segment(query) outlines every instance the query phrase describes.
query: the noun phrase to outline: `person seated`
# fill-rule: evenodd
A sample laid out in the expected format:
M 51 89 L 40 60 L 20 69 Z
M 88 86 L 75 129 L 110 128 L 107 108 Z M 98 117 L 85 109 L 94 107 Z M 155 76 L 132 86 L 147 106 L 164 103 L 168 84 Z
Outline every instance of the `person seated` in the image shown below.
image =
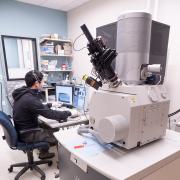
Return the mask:
M 62 123 L 67 121 L 68 116 L 71 116 L 71 112 L 67 111 L 58 111 L 50 109 L 50 106 L 46 105 L 44 105 L 41 101 L 41 95 L 40 93 L 43 86 L 43 74 L 36 70 L 32 70 L 34 71 L 29 71 L 25 76 L 25 80 L 26 86 L 21 87 L 13 91 L 12 96 L 14 100 L 13 107 L 13 118 L 14 124 L 18 134 L 20 141 L 28 143 L 44 141 L 49 142 L 50 145 L 54 144 L 57 142 L 53 136 L 51 131 L 50 133 L 47 129 L 41 128 L 40 130 L 33 133 L 26 133 L 22 135 L 21 131 L 30 129 L 35 128 L 39 128 L 38 118 L 39 114 L 47 118 L 56 120 Z M 49 153 L 49 148 L 47 149 L 40 149 L 39 158 L 41 159 L 50 158 L 54 157 L 54 153 Z

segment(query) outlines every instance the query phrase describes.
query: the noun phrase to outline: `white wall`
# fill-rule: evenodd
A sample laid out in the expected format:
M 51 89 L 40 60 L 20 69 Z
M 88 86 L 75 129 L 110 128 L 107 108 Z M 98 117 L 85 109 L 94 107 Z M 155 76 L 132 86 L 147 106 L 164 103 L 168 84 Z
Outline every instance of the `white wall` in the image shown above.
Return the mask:
M 180 81 L 180 24 L 179 20 L 180 14 L 180 1 L 178 0 L 159 0 L 157 19 L 160 21 L 170 25 L 169 49 L 168 56 L 168 63 L 166 77 L 166 83 L 170 92 L 171 104 L 170 112 L 172 112 L 180 108 Z
M 146 0 L 97 0 L 93 0 L 73 10 L 68 12 L 68 37 L 73 39 L 74 40 L 78 35 L 82 34 L 82 32 L 80 28 L 81 25 L 86 24 L 88 28 L 94 37 L 96 36 L 96 27 L 117 21 L 118 16 L 123 12 L 129 10 L 142 10 L 146 9 L 146 4 L 147 6 Z M 89 58 L 87 49 L 83 49 L 82 51 L 73 52 L 73 64 L 74 74 L 80 78 L 85 74 L 90 74 L 92 66 L 90 62 L 90 58 Z M 87 45 L 87 41 L 85 37 L 86 36 L 82 36 L 76 41 L 75 45 L 76 49 L 79 49 Z
M 94 37 L 96 33 L 96 27 L 107 24 L 112 22 L 117 21 L 118 16 L 123 12 L 129 10 L 143 10 L 152 13 L 153 19 L 170 25 L 171 26 L 170 33 L 169 47 L 168 58 L 168 64 L 166 78 L 166 84 L 169 90 L 171 99 L 171 103 L 170 112 L 174 111 L 180 107 L 180 82 L 178 85 L 178 77 L 180 77 L 180 61 L 178 56 L 180 51 L 180 23 L 177 21 L 180 16 L 180 0 L 119 0 L 93 0 L 69 12 L 68 13 L 68 36 L 74 40 L 76 37 L 82 33 L 80 26 L 85 23 L 91 32 Z M 75 71 L 75 75 L 82 77 L 84 73 L 90 74 L 92 66 L 89 60 L 88 53 L 86 49 L 79 52 L 74 52 L 73 67 Z M 81 36 L 79 40 L 76 41 L 75 47 L 79 48 L 86 46 L 87 41 L 85 37 Z
M 82 32 L 80 28 L 81 25 L 86 24 L 88 28 L 94 37 L 95 37 L 96 33 L 96 27 L 117 21 L 118 16 L 123 12 L 129 10 L 142 10 L 146 9 L 146 1 L 144 0 L 93 0 L 88 3 L 84 5 L 69 12 L 68 13 L 68 37 L 72 38 L 74 40 L 78 35 L 82 34 Z M 73 68 L 77 71 L 74 73 L 81 78 L 84 73 L 90 73 L 91 71 L 92 66 L 89 60 L 88 53 L 87 49 L 85 49 L 79 52 L 74 52 Z M 80 48 L 86 46 L 87 42 L 86 37 L 82 36 L 75 42 L 75 47 Z

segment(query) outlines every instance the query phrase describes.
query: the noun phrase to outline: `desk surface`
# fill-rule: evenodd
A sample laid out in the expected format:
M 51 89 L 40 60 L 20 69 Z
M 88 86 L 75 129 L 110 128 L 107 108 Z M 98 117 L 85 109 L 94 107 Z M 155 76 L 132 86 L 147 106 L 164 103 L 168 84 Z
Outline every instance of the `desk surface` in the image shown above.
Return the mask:
M 128 150 L 111 146 L 112 145 L 103 146 L 98 143 L 88 136 L 81 136 L 77 134 L 77 128 L 61 131 L 54 133 L 55 136 L 61 145 L 81 160 L 85 162 L 86 164 L 100 173 L 111 179 L 140 179 L 146 175 L 147 175 L 167 164 L 179 157 L 180 157 L 180 134 L 176 132 L 167 130 L 167 133 L 165 137 L 149 144 L 145 145 L 140 148 L 135 148 L 131 150 Z M 86 142 L 85 147 L 76 149 L 75 146 L 83 144 Z

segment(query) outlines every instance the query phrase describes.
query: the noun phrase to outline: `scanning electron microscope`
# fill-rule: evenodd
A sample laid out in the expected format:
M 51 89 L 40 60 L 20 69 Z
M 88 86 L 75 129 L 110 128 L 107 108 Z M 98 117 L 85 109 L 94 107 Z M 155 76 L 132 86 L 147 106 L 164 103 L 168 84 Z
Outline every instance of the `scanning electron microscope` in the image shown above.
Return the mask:
M 77 130 L 79 134 L 90 133 L 96 137 L 101 143 L 113 143 L 124 148 L 129 149 L 149 143 L 164 136 L 166 132 L 168 117 L 169 105 L 170 101 L 165 86 L 161 84 L 162 72 L 161 64 L 149 64 L 150 50 L 150 44 L 154 40 L 159 42 L 155 43 L 153 49 L 154 54 L 158 56 L 158 52 L 164 51 L 167 56 L 167 48 L 160 48 L 159 43 L 163 47 L 163 36 L 161 36 L 161 28 L 154 33 L 152 26 L 153 23 L 151 14 L 143 12 L 133 12 L 129 13 L 123 14 L 118 18 L 117 25 L 117 35 L 116 50 L 106 47 L 101 37 L 93 38 L 85 24 L 80 27 L 88 40 L 88 44 L 87 46 L 93 67 L 94 78 L 86 75 L 83 78 L 85 82 L 96 89 L 91 98 L 89 108 L 89 112 L 90 118 L 88 126 L 81 127 Z M 116 65 L 115 70 L 112 66 L 112 63 L 116 57 Z M 160 22 L 160 26 L 164 26 Z

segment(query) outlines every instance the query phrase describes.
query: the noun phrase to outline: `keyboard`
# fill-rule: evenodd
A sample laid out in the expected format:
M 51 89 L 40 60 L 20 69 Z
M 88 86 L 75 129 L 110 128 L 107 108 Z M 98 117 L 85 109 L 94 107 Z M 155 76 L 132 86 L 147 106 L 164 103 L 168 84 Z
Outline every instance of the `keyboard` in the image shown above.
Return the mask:
M 68 108 L 63 106 L 62 108 L 61 104 L 56 102 L 57 103 L 53 103 L 51 109 L 59 111 L 70 111 L 72 115 L 73 116 L 71 116 L 67 118 L 67 122 L 61 123 L 60 123 L 56 120 L 46 118 L 42 116 L 39 116 L 38 119 L 42 122 L 46 124 L 48 126 L 53 129 L 56 128 L 63 129 L 65 127 L 70 128 L 68 127 L 72 127 L 83 124 L 88 124 L 89 122 L 89 115 L 84 115 L 84 113 L 80 112 L 76 109 L 75 108 L 73 109 Z
M 46 118 L 42 116 L 39 116 L 38 118 L 39 120 L 47 125 L 53 129 L 55 128 L 59 128 L 70 127 L 83 124 L 88 124 L 89 122 L 89 115 L 81 115 L 77 117 L 72 118 L 74 117 L 68 117 L 67 122 L 60 123 L 56 120 Z
M 72 115 L 71 114 L 71 118 L 74 118 L 82 115 L 82 113 L 78 111 L 78 110 L 74 108 L 72 109 L 65 107 L 52 107 L 51 109 L 59 111 L 70 111 Z
M 88 115 L 79 115 L 81 116 L 72 117 L 72 116 L 67 118 L 68 121 L 83 121 L 90 118 L 89 117 Z

